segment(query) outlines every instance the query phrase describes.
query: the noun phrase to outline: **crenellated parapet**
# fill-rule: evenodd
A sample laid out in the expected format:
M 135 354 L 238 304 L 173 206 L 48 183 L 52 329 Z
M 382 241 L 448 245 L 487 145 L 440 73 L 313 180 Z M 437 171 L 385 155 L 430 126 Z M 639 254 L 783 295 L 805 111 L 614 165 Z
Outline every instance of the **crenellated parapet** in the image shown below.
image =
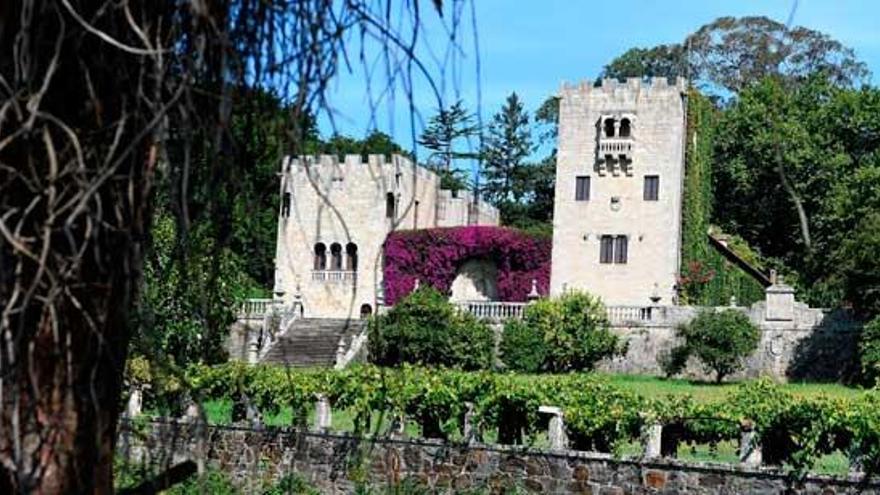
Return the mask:
M 389 155 L 375 154 L 362 155 L 358 154 L 348 154 L 343 156 L 332 154 L 322 154 L 320 155 L 310 155 L 288 156 L 282 160 L 282 173 L 306 172 L 320 174 L 326 170 L 346 170 L 369 169 L 377 171 L 381 170 L 404 174 L 414 174 L 419 178 L 431 181 L 435 180 L 439 181 L 439 177 L 433 172 L 422 166 L 418 166 L 408 157 L 398 154 Z
M 578 83 L 571 83 L 563 82 L 561 86 L 559 96 L 563 97 L 575 95 L 588 96 L 622 96 L 643 94 L 657 96 L 665 94 L 678 95 L 687 90 L 688 84 L 686 78 L 678 77 L 672 85 L 666 77 L 654 77 L 649 80 L 633 77 L 623 81 L 612 78 L 606 78 L 602 80 L 600 85 L 596 85 L 593 81 L 583 80 Z

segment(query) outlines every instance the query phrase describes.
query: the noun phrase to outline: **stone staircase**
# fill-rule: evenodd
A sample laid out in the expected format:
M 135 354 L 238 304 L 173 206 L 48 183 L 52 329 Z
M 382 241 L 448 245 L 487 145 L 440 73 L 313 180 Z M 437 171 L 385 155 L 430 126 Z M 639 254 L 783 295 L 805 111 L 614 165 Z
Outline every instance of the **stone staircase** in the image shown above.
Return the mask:
M 338 346 L 341 338 L 345 338 L 346 345 L 350 342 L 352 338 L 363 330 L 366 324 L 366 320 L 303 318 L 294 320 L 284 334 L 277 337 L 260 361 L 263 363 L 278 364 L 294 367 L 331 367 L 335 365 Z

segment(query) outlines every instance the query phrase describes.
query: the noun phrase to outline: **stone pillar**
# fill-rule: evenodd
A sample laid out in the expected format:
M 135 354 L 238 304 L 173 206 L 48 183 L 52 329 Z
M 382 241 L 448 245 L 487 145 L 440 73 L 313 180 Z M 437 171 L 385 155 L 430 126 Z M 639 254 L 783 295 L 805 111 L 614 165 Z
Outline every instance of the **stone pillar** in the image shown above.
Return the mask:
M 662 437 L 663 425 L 655 422 L 645 424 L 642 429 L 643 453 L 643 457 L 650 459 L 662 457 Z
M 126 405 L 125 413 L 125 417 L 132 419 L 142 414 L 142 392 L 139 387 L 133 387 Z
M 480 441 L 482 440 L 478 425 L 474 424 L 475 417 L 474 406 L 473 402 L 465 402 L 464 429 L 463 427 L 465 441 L 469 444 Z
M 247 363 L 251 364 L 255 364 L 259 361 L 260 347 L 260 337 L 259 332 L 255 331 L 249 324 L 245 324 L 246 330 L 246 355 Z M 264 329 L 267 325 L 264 322 Z
M 749 421 L 744 421 L 741 425 L 741 434 L 739 452 L 740 463 L 748 467 L 759 467 L 762 463 L 762 453 L 760 444 L 758 440 L 757 433 L 754 429 L 753 424 Z
M 764 318 L 768 321 L 792 321 L 794 318 L 794 312 L 795 300 L 794 296 L 795 292 L 794 288 L 784 283 L 781 276 L 777 276 L 775 283 L 765 289 L 765 293 L 766 305 Z
M 315 408 L 316 414 L 316 419 L 315 430 L 322 432 L 329 430 L 332 424 L 332 412 L 330 403 L 326 396 L 320 395 L 317 400 Z
M 245 397 L 245 417 L 247 422 L 251 428 L 258 429 L 262 429 L 263 425 L 262 416 L 260 412 L 252 403 L 248 397 Z
M 565 430 L 563 416 L 563 412 L 560 407 L 546 406 L 539 406 L 539 413 L 550 414 L 551 416 L 548 429 L 548 436 L 551 450 L 568 450 L 568 439 Z
M 405 437 L 405 417 L 402 413 L 394 418 L 392 422 L 390 436 L 395 439 L 400 439 Z

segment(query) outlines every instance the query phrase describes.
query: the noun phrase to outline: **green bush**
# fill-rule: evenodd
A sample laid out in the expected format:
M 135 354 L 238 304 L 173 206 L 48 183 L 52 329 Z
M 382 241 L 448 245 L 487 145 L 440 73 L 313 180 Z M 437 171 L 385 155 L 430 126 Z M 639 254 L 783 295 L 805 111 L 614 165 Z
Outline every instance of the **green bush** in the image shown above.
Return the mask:
M 494 351 L 494 334 L 489 326 L 470 315 L 461 313 L 438 291 L 430 287 L 422 287 L 400 301 L 387 313 L 373 318 L 370 323 L 368 344 L 371 362 L 387 366 L 397 366 L 404 363 L 449 366 L 468 370 L 487 369 L 492 367 Z
M 863 327 L 859 340 L 859 357 L 864 378 L 870 383 L 874 383 L 880 375 L 880 316 L 877 316 Z
M 522 325 L 514 324 L 510 325 L 512 333 L 510 342 L 506 333 L 501 352 L 510 359 L 506 364 L 512 368 L 524 371 L 544 370 L 554 372 L 577 370 L 591 370 L 599 360 L 622 353 L 624 349 L 618 337 L 611 333 L 603 305 L 600 300 L 586 293 L 573 291 L 564 294 L 558 298 L 540 300 L 526 307 Z M 534 344 L 534 349 L 516 349 L 518 344 Z M 540 366 L 534 364 L 540 359 Z
M 535 373 L 540 371 L 545 361 L 547 352 L 543 335 L 538 328 L 527 324 L 523 320 L 512 319 L 505 322 L 503 339 L 500 345 L 501 357 L 507 368 L 526 373 Z
M 724 377 L 733 373 L 741 368 L 743 359 L 755 351 L 760 340 L 760 330 L 752 324 L 747 315 L 737 310 L 728 309 L 720 312 L 709 310 L 702 311 L 699 315 L 686 325 L 679 327 L 678 334 L 684 341 L 682 345 L 672 350 L 666 359 L 661 362 L 667 374 L 675 374 L 683 369 L 688 357 L 693 356 L 703 363 L 706 372 L 715 372 L 716 382 L 720 383 Z

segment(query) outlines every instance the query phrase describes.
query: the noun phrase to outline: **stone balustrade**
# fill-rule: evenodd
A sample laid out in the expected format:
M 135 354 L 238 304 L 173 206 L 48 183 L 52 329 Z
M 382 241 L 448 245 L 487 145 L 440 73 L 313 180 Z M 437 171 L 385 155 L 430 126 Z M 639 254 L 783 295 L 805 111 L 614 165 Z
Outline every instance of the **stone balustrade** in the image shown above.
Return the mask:
M 603 155 L 606 154 L 616 155 L 621 154 L 629 154 L 632 152 L 633 144 L 633 140 L 630 138 L 608 138 L 602 137 L 599 142 L 599 153 Z
M 316 270 L 312 272 L 312 280 L 318 282 L 345 283 L 356 283 L 357 279 L 357 271 L 333 270 Z
M 276 304 L 276 300 L 269 298 L 249 298 L 244 301 L 239 311 L 239 317 L 258 319 L 262 318 L 267 314 L 271 312 L 272 307 Z
M 469 313 L 478 318 L 496 321 L 511 319 L 521 319 L 525 308 L 528 303 L 520 302 L 477 301 L 465 301 L 457 304 L 462 311 Z

